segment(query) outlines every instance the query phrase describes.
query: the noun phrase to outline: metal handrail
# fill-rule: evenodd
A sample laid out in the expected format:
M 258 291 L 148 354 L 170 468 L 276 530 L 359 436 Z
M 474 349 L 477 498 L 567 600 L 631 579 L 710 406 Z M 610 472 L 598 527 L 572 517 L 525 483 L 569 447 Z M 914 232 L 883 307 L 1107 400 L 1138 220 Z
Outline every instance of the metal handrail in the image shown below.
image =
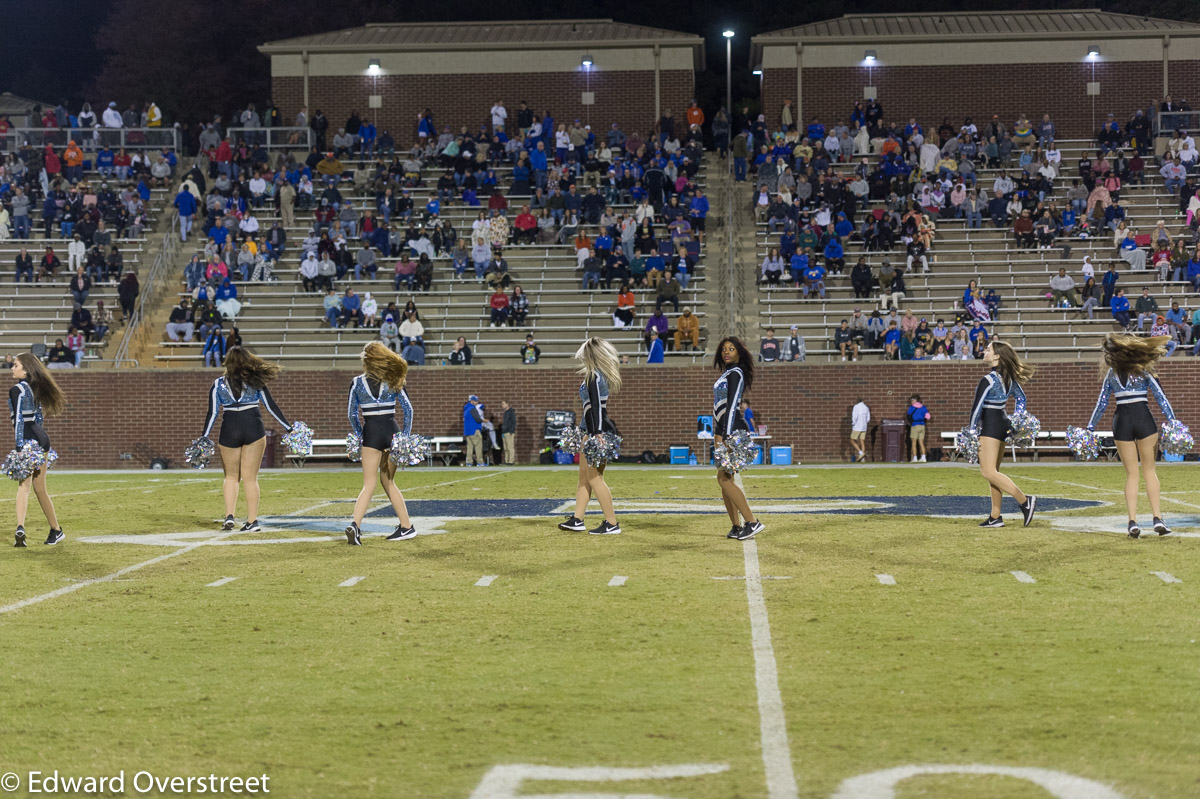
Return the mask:
M 128 321 L 120 344 L 113 360 L 113 368 L 120 368 L 122 363 L 133 363 L 136 368 L 138 361 L 127 357 L 129 348 L 144 316 L 144 309 L 148 299 L 154 292 L 156 283 L 166 265 L 172 260 L 178 249 L 179 216 L 177 212 L 172 211 L 170 223 L 164 234 L 162 244 L 142 286 L 132 317 Z
M 298 149 L 303 148 L 306 152 L 316 143 L 314 130 L 307 127 L 260 127 L 256 128 L 234 127 L 229 127 L 225 130 L 228 137 L 235 142 L 243 139 L 248 144 L 262 144 L 267 150 L 278 149 Z
M 12 127 L 7 134 L 0 135 L 0 152 L 15 152 L 17 148 L 26 144 L 39 148 L 49 144 L 56 146 L 65 146 L 71 139 L 86 150 L 103 144 L 115 149 L 138 150 L 158 150 L 165 147 L 175 152 L 180 152 L 180 130 L 172 127 L 134 128 L 116 128 L 96 127 L 91 129 L 72 128 Z

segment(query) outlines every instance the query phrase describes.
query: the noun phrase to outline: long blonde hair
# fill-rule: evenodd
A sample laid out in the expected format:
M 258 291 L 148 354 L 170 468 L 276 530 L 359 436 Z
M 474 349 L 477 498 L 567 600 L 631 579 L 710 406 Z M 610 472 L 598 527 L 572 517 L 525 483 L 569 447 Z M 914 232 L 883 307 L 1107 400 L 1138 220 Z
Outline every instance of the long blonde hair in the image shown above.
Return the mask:
M 614 346 L 606 340 L 598 337 L 591 337 L 582 344 L 575 354 L 575 358 L 580 361 L 582 365 L 578 373 L 585 380 L 595 374 L 601 375 L 608 385 L 610 394 L 616 394 L 620 390 L 622 383 L 619 369 L 620 365 L 619 355 Z
M 1020 357 L 1012 346 L 1004 341 L 994 339 L 990 345 L 998 359 L 997 368 L 1006 386 L 1011 386 L 1013 381 L 1022 386 L 1032 378 L 1036 370 L 1034 366 Z
M 29 384 L 35 400 L 41 407 L 44 415 L 57 416 L 65 409 L 66 403 L 65 396 L 49 372 L 39 358 L 28 352 L 24 352 L 16 355 L 16 360 L 20 362 L 26 373 L 26 380 Z
M 365 374 L 387 385 L 392 391 L 397 392 L 401 391 L 405 385 L 406 375 L 409 367 L 404 359 L 379 341 L 371 341 L 364 347 L 361 356 Z
M 1101 343 L 1104 364 L 1113 370 L 1123 383 L 1132 375 L 1156 375 L 1156 360 L 1166 355 L 1166 344 L 1169 340 L 1169 336 L 1142 337 L 1121 333 L 1109 333 Z
M 266 361 L 241 346 L 234 346 L 227 351 L 225 362 L 225 374 L 227 383 L 234 396 L 240 396 L 245 386 L 260 390 L 281 373 L 282 367 L 277 364 Z

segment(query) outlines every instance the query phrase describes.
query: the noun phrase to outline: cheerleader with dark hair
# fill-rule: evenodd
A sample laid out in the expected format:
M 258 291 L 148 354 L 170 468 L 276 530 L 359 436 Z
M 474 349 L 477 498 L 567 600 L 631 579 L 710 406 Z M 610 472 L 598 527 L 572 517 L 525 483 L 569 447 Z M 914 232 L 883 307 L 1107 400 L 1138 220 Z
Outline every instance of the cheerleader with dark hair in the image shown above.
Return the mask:
M 409 516 L 404 498 L 394 481 L 396 466 L 388 455 L 395 434 L 401 432 L 395 418 L 398 404 L 404 415 L 404 433 L 411 433 L 413 413 L 412 405 L 404 389 L 408 365 L 406 361 L 379 341 L 372 341 L 365 346 L 361 355 L 364 372 L 352 380 L 348 403 L 348 417 L 355 434 L 361 437 L 363 485 L 355 503 L 353 521 L 345 528 L 348 544 L 361 546 L 361 524 L 372 498 L 377 480 L 381 484 L 397 515 L 399 524 L 387 540 L 392 541 L 413 539 L 417 534 Z
M 579 391 L 583 408 L 584 432 L 588 437 L 617 433 L 617 429 L 606 411 L 610 393 L 614 394 L 621 389 L 620 358 L 615 348 L 609 341 L 593 336 L 581 346 L 574 356 L 582 363 L 578 374 L 583 378 Z M 588 532 L 594 535 L 616 535 L 622 532 L 615 515 L 611 492 L 604 479 L 605 462 L 591 463 L 587 454 L 589 446 L 579 452 L 579 473 L 574 514 L 558 525 L 559 529 L 571 532 L 583 532 L 586 528 L 584 517 L 590 498 L 594 495 L 599 503 L 604 517 L 600 525 Z
M 1023 516 L 1023 525 L 1027 526 L 1033 520 L 1037 496 L 1024 494 L 1010 478 L 1000 472 L 1005 442 L 1011 428 L 1004 411 L 1009 397 L 1015 398 L 1015 412 L 1025 412 L 1026 400 L 1022 385 L 1030 379 L 1035 371 L 1033 366 L 1021 359 L 1010 345 L 1003 341 L 993 340 L 987 347 L 984 354 L 984 364 L 992 369 L 980 380 L 976 391 L 969 428 L 977 433 L 979 443 L 978 456 L 981 473 L 991 486 L 991 504 L 988 518 L 980 524 L 981 527 L 996 528 L 1004 526 L 1001 508 L 1003 494 L 1007 493 L 1017 500 Z
M 737 431 L 753 432 L 739 408 L 745 394 L 751 387 L 754 375 L 754 359 L 738 337 L 725 337 L 718 346 L 714 360 L 714 368 L 722 371 L 713 388 L 714 446 L 721 446 L 727 438 Z M 749 506 L 745 495 L 735 476 L 718 467 L 717 479 L 725 506 L 733 525 L 726 538 L 746 541 L 766 528 L 754 515 Z
M 1109 367 L 1087 428 L 1094 432 L 1111 399 L 1115 398 L 1116 407 L 1113 418 L 1113 436 L 1118 454 L 1126 472 L 1124 492 L 1128 515 L 1127 534 L 1132 538 L 1140 538 L 1141 530 L 1136 520 L 1139 482 L 1139 462 L 1153 516 L 1153 530 L 1161 536 L 1172 533 L 1161 517 L 1160 500 L 1160 483 L 1156 473 L 1155 461 L 1159 430 L 1149 408 L 1148 398 L 1151 393 L 1167 421 L 1175 421 L 1175 415 L 1155 374 L 1155 365 L 1158 359 L 1166 354 L 1166 336 L 1144 338 L 1125 334 L 1108 334 L 1102 343 L 1105 364 Z
M 15 448 L 19 451 L 28 441 L 36 442 L 45 454 L 50 452 L 50 441 L 43 427 L 44 415 L 57 415 L 65 409 L 65 398 L 61 390 L 39 359 L 30 353 L 17 354 L 12 366 L 12 376 L 18 381 L 9 391 L 10 418 L 14 426 Z M 26 548 L 25 520 L 30 489 L 34 492 L 51 528 L 44 545 L 53 545 L 62 541 L 65 536 L 59 525 L 53 503 L 46 486 L 46 466 L 19 482 L 16 497 L 16 518 L 15 547 Z
M 280 374 L 281 366 L 266 361 L 240 346 L 235 346 L 228 351 L 225 361 L 225 374 L 214 381 L 209 393 L 209 403 L 203 437 L 209 436 L 219 413 L 222 417 L 218 446 L 224 473 L 223 494 L 226 516 L 221 529 L 233 530 L 236 524 L 234 517 L 240 482 L 245 488 L 248 521 L 241 527 L 241 532 L 256 532 L 261 529 L 257 518 L 260 498 L 258 474 L 265 447 L 265 428 L 259 409 L 260 401 L 287 432 L 293 429 L 272 397 L 267 385 Z

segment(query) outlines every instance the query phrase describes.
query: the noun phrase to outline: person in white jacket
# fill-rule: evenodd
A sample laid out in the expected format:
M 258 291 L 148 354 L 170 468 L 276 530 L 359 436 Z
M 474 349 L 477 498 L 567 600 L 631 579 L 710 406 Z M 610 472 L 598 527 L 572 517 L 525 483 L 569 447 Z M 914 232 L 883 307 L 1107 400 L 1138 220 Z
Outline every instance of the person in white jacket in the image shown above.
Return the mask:
M 102 116 L 102 121 L 105 127 L 118 129 L 123 127 L 122 117 L 115 102 L 110 102 L 107 107 Z
M 870 410 L 861 397 L 852 410 L 852 426 L 850 438 L 851 444 L 854 451 L 852 455 L 852 462 L 862 462 L 866 460 L 865 441 L 870 419 Z
M 79 267 L 85 266 L 86 258 L 86 245 L 82 240 L 80 235 L 76 233 L 68 246 L 69 268 L 72 272 Z

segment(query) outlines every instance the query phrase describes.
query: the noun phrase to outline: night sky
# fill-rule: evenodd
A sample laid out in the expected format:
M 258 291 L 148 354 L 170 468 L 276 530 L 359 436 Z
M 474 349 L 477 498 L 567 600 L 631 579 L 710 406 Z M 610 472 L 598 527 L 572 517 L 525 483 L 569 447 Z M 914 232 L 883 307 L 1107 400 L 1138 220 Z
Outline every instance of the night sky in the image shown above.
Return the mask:
M 408 21 L 541 19 L 563 6 L 525 0 L 456 0 L 448 6 L 384 0 L 289 0 L 208 0 L 200 4 L 155 0 L 5 0 L 0 48 L 0 90 L 52 103 L 66 98 L 74 111 L 83 100 L 140 102 L 144 97 L 102 97 L 170 75 L 188 75 L 184 81 L 172 78 L 173 84 L 193 80 L 213 83 L 204 104 L 218 87 L 232 110 L 253 99 L 261 102 L 269 87 L 269 61 L 253 50 L 261 42 L 376 21 Z M 1200 4 L 1194 0 L 942 0 L 814 0 L 792 3 L 754 1 L 737 4 L 722 0 L 637 0 L 572 0 L 571 18 L 604 18 L 695 33 L 707 38 L 707 71 L 697 76 L 697 95 L 704 107 L 714 108 L 723 102 L 726 61 L 721 30 L 728 26 L 738 31 L 733 50 L 735 104 L 757 98 L 757 83 L 747 63 L 751 35 L 851 13 L 1102 8 L 1107 11 L 1200 21 Z M 186 87 L 179 102 L 179 116 L 188 116 Z

